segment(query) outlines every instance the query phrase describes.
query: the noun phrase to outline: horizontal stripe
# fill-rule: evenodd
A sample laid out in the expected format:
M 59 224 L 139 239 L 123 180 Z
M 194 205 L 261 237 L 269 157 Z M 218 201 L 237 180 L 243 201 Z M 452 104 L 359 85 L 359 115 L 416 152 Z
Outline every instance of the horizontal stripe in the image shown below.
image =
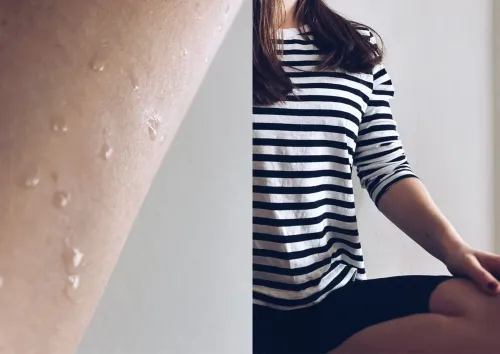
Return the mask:
M 315 132 L 336 133 L 345 135 L 351 139 L 356 140 L 357 138 L 355 134 L 351 131 L 342 126 L 327 125 L 311 124 L 297 124 L 275 123 L 254 123 L 253 126 L 254 131 L 263 130 L 277 130 L 293 132 L 295 131 L 302 132 Z
M 309 187 L 290 187 L 282 186 L 278 187 L 262 186 L 253 186 L 253 193 L 274 194 L 307 194 L 316 193 L 324 191 L 337 192 L 347 194 L 353 194 L 353 190 L 352 188 L 336 185 L 326 184 L 321 185 L 317 185 Z
M 275 219 L 254 217 L 253 220 L 254 224 L 270 226 L 279 227 L 292 226 L 301 225 L 301 226 L 318 224 L 323 221 L 327 219 L 335 220 L 349 223 L 356 222 L 356 218 L 353 216 L 348 216 L 335 213 L 325 213 L 322 215 L 317 217 L 306 219 L 305 218 L 301 219 L 287 219 L 283 220 Z
M 268 296 L 254 291 L 253 294 L 254 299 L 256 299 L 271 303 L 280 306 L 293 307 L 306 305 L 316 300 L 322 296 L 326 292 L 332 289 L 345 278 L 348 277 L 351 270 L 349 267 L 345 267 L 341 273 L 327 286 L 323 290 L 316 293 L 306 298 L 299 299 L 293 300 L 283 299 L 279 299 Z
M 325 258 L 320 261 L 311 264 L 305 267 L 295 268 L 286 268 L 274 266 L 258 264 L 254 262 L 253 265 L 253 270 L 256 271 L 276 274 L 290 276 L 299 276 L 308 274 L 313 272 L 317 269 L 329 264 L 333 261 L 335 261 L 335 258 L 340 257 L 348 258 L 356 262 L 363 262 L 363 256 L 356 256 L 351 254 L 343 249 L 339 249 L 330 256 Z
M 325 226 L 322 230 L 317 232 L 285 236 L 281 235 L 270 234 L 255 232 L 254 231 L 253 236 L 254 240 L 259 240 L 271 242 L 282 243 L 304 242 L 308 242 L 315 241 L 322 238 L 329 232 L 333 232 L 346 235 L 347 236 L 356 237 L 359 235 L 357 229 L 351 230 L 334 226 Z
M 324 177 L 332 177 L 341 179 L 350 180 L 352 174 L 343 172 L 326 170 L 308 171 L 273 171 L 257 170 L 253 170 L 253 177 L 276 178 L 282 178 L 280 179 L 288 178 L 292 179 Z
M 296 67 L 312 66 L 314 67 L 318 66 L 322 64 L 322 61 L 318 60 L 282 60 L 281 63 L 283 66 Z
M 283 40 L 283 44 L 288 45 L 314 45 L 314 43 L 312 40 L 302 39 L 285 39 L 287 40 Z
M 358 103 L 346 98 L 321 95 L 301 95 L 295 96 L 291 95 L 287 97 L 287 101 L 300 102 L 320 102 L 341 103 L 346 104 L 351 106 L 363 113 L 362 107 Z
M 364 102 L 368 102 L 369 98 L 364 92 L 356 88 L 345 85 L 326 82 L 322 83 L 313 82 L 311 83 L 295 83 L 296 87 L 302 90 L 307 89 L 327 89 L 343 91 L 351 93 L 358 96 L 363 99 Z
M 334 206 L 342 208 L 354 209 L 355 205 L 354 202 L 351 202 L 333 199 L 326 198 L 315 202 L 299 203 L 279 203 L 253 202 L 253 208 L 257 209 L 272 210 L 308 210 L 318 208 L 322 206 Z
M 304 163 L 327 162 L 332 162 L 346 165 L 350 165 L 349 159 L 335 156 L 327 155 L 312 156 L 310 155 L 300 155 L 296 156 L 294 155 L 280 155 L 258 154 L 253 154 L 253 161 L 267 161 L 271 162 L 294 163 Z
M 321 55 L 321 52 L 317 49 L 308 50 L 306 49 L 288 49 L 283 51 L 283 55 L 285 56 L 294 55 L 312 55 L 316 56 Z
M 253 279 L 253 286 L 260 286 L 275 289 L 298 292 L 303 291 L 309 288 L 314 287 L 319 285 L 322 279 L 332 272 L 339 268 L 341 266 L 352 268 L 352 266 L 347 263 L 343 261 L 335 261 L 327 268 L 326 272 L 323 273 L 322 276 L 302 283 L 286 283 L 268 280 L 256 278 Z M 358 270 L 359 273 L 363 272 L 364 274 L 364 269 Z
M 265 146 L 288 147 L 323 147 L 337 149 L 347 151 L 350 156 L 354 156 L 354 151 L 344 142 L 333 141 L 327 140 L 321 140 L 317 139 L 313 140 L 307 140 L 285 139 L 265 139 L 253 138 L 253 146 Z
M 330 78 L 335 78 L 348 80 L 354 82 L 361 84 L 365 86 L 371 90 L 373 89 L 373 83 L 350 74 L 338 72 L 324 71 L 318 71 L 314 72 L 288 72 L 286 75 L 290 78 L 309 78 L 313 77 Z
M 324 253 L 331 249 L 334 245 L 339 243 L 336 239 L 332 238 L 326 244 L 319 247 L 314 247 L 306 249 L 301 251 L 291 252 L 282 252 L 271 250 L 253 249 L 253 255 L 255 256 L 273 258 L 284 260 L 291 260 L 303 258 L 308 257 L 312 255 Z M 351 248 L 355 250 L 361 248 L 359 244 L 354 243 L 348 244 L 345 240 L 341 240 L 343 245 L 349 246 Z M 354 254 L 356 253 L 343 249 L 350 254 Z M 338 245 L 336 249 L 341 249 Z

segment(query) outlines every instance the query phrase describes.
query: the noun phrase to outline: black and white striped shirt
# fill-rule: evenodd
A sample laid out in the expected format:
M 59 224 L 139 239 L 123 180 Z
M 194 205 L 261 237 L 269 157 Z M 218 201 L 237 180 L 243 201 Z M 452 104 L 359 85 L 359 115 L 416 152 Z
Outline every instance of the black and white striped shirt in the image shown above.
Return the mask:
M 391 114 L 390 103 L 394 90 L 390 77 L 381 63 L 369 75 L 315 70 L 320 58 L 313 42 L 301 36 L 298 29 L 282 30 L 284 42 L 283 68 L 296 87 L 295 95 L 290 95 L 287 100 L 267 107 L 253 107 L 253 291 L 254 303 L 285 310 L 306 307 L 321 301 L 329 293 L 355 280 L 366 280 L 366 275 L 357 225 L 352 176 L 352 170 L 355 166 L 362 185 L 376 203 L 392 184 L 404 178 L 414 176 L 407 161 Z M 369 30 L 360 30 L 374 43 L 375 39 Z

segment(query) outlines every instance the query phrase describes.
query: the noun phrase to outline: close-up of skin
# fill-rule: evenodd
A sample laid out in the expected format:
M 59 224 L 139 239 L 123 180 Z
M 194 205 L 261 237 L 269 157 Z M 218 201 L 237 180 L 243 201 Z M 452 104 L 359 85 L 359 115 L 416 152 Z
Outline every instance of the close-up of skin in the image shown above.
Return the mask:
M 78 1 L 56 0 L 41 1 L 23 0 L 0 0 L 0 346 L 0 354 L 66 354 L 74 352 L 85 331 L 112 271 L 137 213 L 148 191 L 151 182 L 216 52 L 243 0 L 148 0 L 140 1 L 96 0 Z

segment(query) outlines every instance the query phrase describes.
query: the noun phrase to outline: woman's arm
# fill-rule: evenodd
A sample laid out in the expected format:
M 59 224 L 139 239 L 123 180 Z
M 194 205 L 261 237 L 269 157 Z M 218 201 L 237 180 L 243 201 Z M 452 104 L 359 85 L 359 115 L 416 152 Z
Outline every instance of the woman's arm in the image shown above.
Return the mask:
M 429 253 L 446 264 L 449 255 L 464 247 L 465 243 L 451 224 L 440 211 L 434 202 L 421 181 L 414 178 L 412 179 L 406 179 L 395 184 L 383 195 L 378 205 L 381 212 L 399 228 L 409 236 Z
M 29 0 L 0 0 L 0 353 L 68 354 L 74 351 L 81 338 L 107 282 L 135 217 L 148 190 L 151 181 L 200 83 L 210 61 L 242 0 L 140 0 L 33 1 Z
M 454 229 L 435 205 L 422 183 L 417 179 L 408 162 L 393 117 L 390 103 L 394 95 L 394 89 L 391 78 L 382 64 L 374 68 L 374 85 L 365 114 L 360 125 L 354 160 L 362 186 L 367 189 L 371 197 L 379 209 L 397 226 L 431 254 L 442 261 L 446 261 L 448 254 L 465 245 Z
M 500 277 L 500 256 L 473 249 L 466 244 L 436 206 L 423 185 L 414 175 L 406 158 L 392 115 L 390 101 L 395 94 L 391 79 L 382 64 L 374 68 L 374 79 L 373 92 L 369 99 L 368 106 L 360 124 L 354 161 L 362 186 L 367 189 L 371 197 L 377 206 L 391 221 L 432 255 L 443 262 L 452 274 L 472 279 L 485 292 L 492 295 L 500 295 L 500 282 L 496 277 Z

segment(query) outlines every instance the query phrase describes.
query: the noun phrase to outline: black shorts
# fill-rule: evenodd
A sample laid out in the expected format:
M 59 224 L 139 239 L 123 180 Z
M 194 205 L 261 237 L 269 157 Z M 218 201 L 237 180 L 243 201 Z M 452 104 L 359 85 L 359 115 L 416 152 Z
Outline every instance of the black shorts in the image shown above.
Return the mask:
M 335 349 L 351 336 L 368 327 L 390 320 L 416 314 L 429 313 L 429 303 L 431 294 L 439 284 L 452 278 L 448 276 L 401 276 L 395 277 L 353 282 L 331 293 L 318 304 L 304 309 L 282 311 L 258 305 L 253 305 L 253 336 L 254 354 L 324 354 Z

